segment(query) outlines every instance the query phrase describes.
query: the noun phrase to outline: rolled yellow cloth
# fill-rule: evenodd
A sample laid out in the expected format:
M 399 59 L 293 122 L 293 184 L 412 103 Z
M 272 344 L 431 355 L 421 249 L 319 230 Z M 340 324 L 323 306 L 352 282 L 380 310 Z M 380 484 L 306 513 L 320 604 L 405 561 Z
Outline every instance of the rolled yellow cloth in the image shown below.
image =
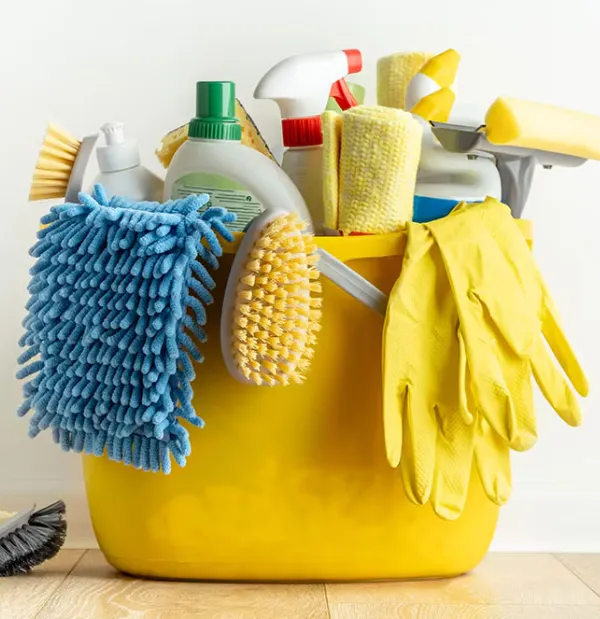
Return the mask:
M 379 234 L 396 232 L 402 229 L 407 221 L 412 220 L 415 187 L 421 149 L 422 126 L 410 113 L 401 110 L 379 106 L 358 106 L 344 112 L 343 119 L 340 170 L 339 229 L 346 234 L 353 232 Z

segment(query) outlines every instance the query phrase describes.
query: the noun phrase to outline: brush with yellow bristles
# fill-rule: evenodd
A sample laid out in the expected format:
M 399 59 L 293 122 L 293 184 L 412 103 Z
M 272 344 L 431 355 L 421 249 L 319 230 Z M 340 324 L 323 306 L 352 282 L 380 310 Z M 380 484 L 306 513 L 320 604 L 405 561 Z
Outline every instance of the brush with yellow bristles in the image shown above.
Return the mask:
M 253 220 L 236 254 L 227 283 L 221 320 L 221 347 L 225 363 L 231 375 L 242 383 L 269 386 L 287 385 L 302 382 L 312 359 L 321 317 L 321 286 L 318 280 L 320 272 L 340 288 L 383 317 L 386 313 L 387 296 L 375 286 L 337 258 L 316 245 L 312 233 L 296 213 L 288 213 L 282 210 L 267 210 Z
M 66 202 L 76 202 L 79 194 L 83 187 L 84 174 L 95 144 L 98 138 L 98 134 L 87 136 L 81 141 L 54 124 L 49 124 L 44 141 L 40 151 L 34 172 L 29 197 L 30 202 L 49 199 L 64 198 Z
M 246 234 L 235 257 L 225 293 L 221 326 L 221 346 L 225 363 L 232 376 L 242 383 L 269 386 L 287 385 L 302 382 L 312 359 L 321 317 L 321 286 L 318 280 L 319 272 L 316 268 L 318 256 L 312 235 L 306 233 L 306 223 L 299 219 L 298 214 L 279 211 L 266 211 L 255 219 Z

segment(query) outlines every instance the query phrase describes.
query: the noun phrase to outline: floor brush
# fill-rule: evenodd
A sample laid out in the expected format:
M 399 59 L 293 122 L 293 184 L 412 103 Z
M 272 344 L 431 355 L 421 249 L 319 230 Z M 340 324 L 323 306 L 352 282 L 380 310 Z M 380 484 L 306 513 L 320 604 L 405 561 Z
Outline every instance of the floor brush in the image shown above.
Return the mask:
M 13 576 L 28 572 L 35 567 L 56 556 L 65 542 L 67 527 L 65 518 L 66 508 L 63 501 L 58 501 L 38 511 L 33 509 L 12 514 L 0 512 L 0 577 Z

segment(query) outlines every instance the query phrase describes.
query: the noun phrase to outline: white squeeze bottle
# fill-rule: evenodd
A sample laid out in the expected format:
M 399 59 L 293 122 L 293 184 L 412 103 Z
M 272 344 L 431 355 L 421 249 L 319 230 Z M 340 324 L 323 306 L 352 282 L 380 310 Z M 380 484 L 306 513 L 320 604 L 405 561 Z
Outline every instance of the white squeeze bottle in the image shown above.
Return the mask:
M 281 110 L 283 144 L 286 148 L 282 161 L 282 168 L 288 174 L 300 191 L 311 214 L 315 231 L 321 233 L 324 220 L 322 181 L 322 146 L 323 142 L 321 116 L 325 110 L 330 96 L 335 99 L 342 111 L 357 104 L 344 79 L 346 75 L 359 72 L 362 68 L 362 56 L 360 50 L 342 50 L 338 51 L 309 54 L 290 57 L 273 66 L 260 80 L 253 96 L 258 99 L 273 99 Z
M 232 231 L 243 231 L 247 224 L 265 209 L 276 208 L 297 213 L 309 224 L 310 216 L 304 200 L 294 184 L 281 167 L 264 155 L 241 143 L 242 129 L 239 121 L 235 116 L 235 83 L 226 81 L 197 82 L 196 89 L 196 116 L 190 121 L 188 139 L 176 152 L 168 169 L 165 181 L 164 194 L 165 199 L 176 199 L 197 193 L 205 193 L 210 195 L 210 205 L 224 207 L 237 215 L 237 221 L 229 226 Z
M 100 183 L 110 197 L 116 195 L 138 201 L 162 201 L 163 189 L 164 185 L 163 180 L 145 167 L 141 165 L 137 141 L 132 139 L 125 140 L 123 123 L 117 122 L 109 122 L 100 127 L 105 139 L 106 145 L 97 147 L 97 158 L 100 172 L 93 184 Z

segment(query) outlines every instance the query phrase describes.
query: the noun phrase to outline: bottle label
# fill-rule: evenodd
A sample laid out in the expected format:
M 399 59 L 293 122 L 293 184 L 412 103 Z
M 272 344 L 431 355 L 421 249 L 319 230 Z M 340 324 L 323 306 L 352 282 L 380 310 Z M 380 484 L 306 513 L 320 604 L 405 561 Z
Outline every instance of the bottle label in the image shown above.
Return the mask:
M 259 214 L 263 211 L 262 204 L 248 191 L 240 184 L 224 176 L 208 173 L 198 172 L 185 175 L 180 178 L 173 184 L 171 194 L 172 199 L 184 198 L 192 194 L 208 194 L 210 198 L 209 202 L 204 206 L 202 211 L 211 206 L 225 207 L 228 211 L 236 214 L 236 221 L 227 226 L 232 231 L 243 231 L 247 225 Z

